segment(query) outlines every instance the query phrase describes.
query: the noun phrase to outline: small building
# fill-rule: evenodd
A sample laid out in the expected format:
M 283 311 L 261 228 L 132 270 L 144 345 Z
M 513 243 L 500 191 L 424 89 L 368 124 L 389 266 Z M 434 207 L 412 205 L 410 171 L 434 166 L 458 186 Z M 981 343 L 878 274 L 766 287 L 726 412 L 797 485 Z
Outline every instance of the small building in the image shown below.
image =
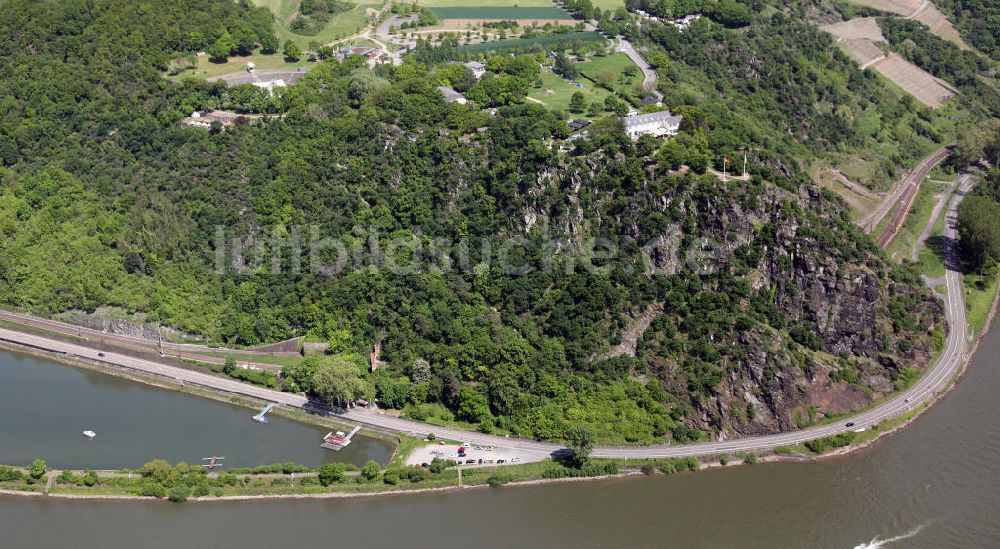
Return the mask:
M 620 118 L 624 125 L 624 129 L 627 135 L 633 139 L 637 139 L 640 135 L 645 134 L 653 135 L 658 137 L 676 135 L 678 132 L 683 117 L 673 115 L 667 110 L 652 113 L 631 115 Z
M 591 121 L 584 119 L 573 119 L 568 122 L 568 126 L 571 132 L 577 132 L 590 125 Z
M 690 27 L 690 25 L 701 18 L 701 14 L 692 14 L 679 19 L 674 19 L 670 23 L 681 31 L 683 31 Z
M 476 61 L 464 62 L 464 66 L 468 68 L 476 79 L 479 79 L 486 74 L 486 67 L 483 63 Z
M 467 101 L 463 94 L 460 93 L 450 87 L 444 86 L 437 86 L 436 89 L 443 95 L 445 102 L 452 103 L 466 104 Z

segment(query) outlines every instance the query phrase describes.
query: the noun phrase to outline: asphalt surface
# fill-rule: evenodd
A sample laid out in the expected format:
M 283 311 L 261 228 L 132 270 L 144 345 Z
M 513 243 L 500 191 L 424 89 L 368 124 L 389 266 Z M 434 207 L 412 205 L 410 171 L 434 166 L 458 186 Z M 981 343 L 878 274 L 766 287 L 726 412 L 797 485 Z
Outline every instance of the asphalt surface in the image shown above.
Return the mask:
M 929 370 L 913 386 L 869 410 L 831 424 L 785 433 L 724 441 L 678 445 L 663 444 L 640 447 L 597 446 L 592 456 L 608 458 L 657 458 L 699 456 L 766 451 L 844 432 L 870 427 L 903 414 L 922 402 L 932 400 L 937 393 L 946 387 L 963 362 L 968 335 L 961 273 L 958 269 L 955 226 L 958 204 L 975 183 L 966 179 L 953 197 L 947 212 L 944 232 L 946 252 L 946 282 L 945 310 L 950 329 L 944 350 Z M 193 370 L 111 352 L 98 356 L 99 351 L 86 346 L 0 328 L 0 341 L 7 341 L 39 349 L 111 364 L 171 379 L 299 408 L 311 409 L 309 401 L 302 395 L 280 392 Z M 368 409 L 353 408 L 343 413 L 330 413 L 331 417 L 404 434 L 424 436 L 432 432 L 439 438 L 468 442 L 475 445 L 499 447 L 518 451 L 527 461 L 544 459 L 563 447 L 557 444 L 490 435 L 453 428 L 438 427 L 387 415 Z
M 663 98 L 662 94 L 656 89 L 657 73 L 634 47 L 630 42 L 623 37 L 619 37 L 619 44 L 616 50 L 626 54 L 642 71 L 644 76 L 643 85 L 645 89 L 656 96 L 659 101 Z

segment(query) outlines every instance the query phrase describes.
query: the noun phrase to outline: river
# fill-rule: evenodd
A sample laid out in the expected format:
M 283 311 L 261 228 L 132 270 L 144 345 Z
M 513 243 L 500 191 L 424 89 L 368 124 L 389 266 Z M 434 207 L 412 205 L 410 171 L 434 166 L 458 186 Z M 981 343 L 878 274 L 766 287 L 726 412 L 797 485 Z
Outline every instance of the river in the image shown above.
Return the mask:
M 467 547 L 773 547 L 851 548 L 881 537 L 889 547 L 996 547 L 1000 541 L 1000 406 L 1000 331 L 991 332 L 965 377 L 951 393 L 908 428 L 854 454 L 815 462 L 758 464 L 677 475 L 372 498 L 171 504 L 164 502 L 87 502 L 37 498 L 0 497 L 0 547 L 174 547 L 186 545 L 268 547 L 290 543 L 302 546 L 437 548 L 457 544 Z
M 394 448 L 390 443 L 364 436 L 355 436 L 351 445 L 338 453 L 319 447 L 320 440 L 329 430 L 270 415 L 270 425 L 262 425 L 250 419 L 255 412 L 246 408 L 147 385 L 26 355 L 0 352 L 0 464 L 24 464 L 41 457 L 53 468 L 85 468 L 104 469 L 137 468 L 150 459 L 161 458 L 173 462 L 201 463 L 203 457 L 224 456 L 226 467 L 250 466 L 290 461 L 315 467 L 327 461 L 338 461 L 362 464 L 370 458 L 386 464 Z M 92 440 L 81 435 L 84 430 L 94 430 L 98 435 Z

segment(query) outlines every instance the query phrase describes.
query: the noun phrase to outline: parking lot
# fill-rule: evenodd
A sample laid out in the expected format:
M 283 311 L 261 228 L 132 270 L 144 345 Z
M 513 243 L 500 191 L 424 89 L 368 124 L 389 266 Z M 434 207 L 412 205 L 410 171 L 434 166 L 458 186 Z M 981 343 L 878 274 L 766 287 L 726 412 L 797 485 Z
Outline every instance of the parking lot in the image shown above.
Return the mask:
M 527 457 L 511 449 L 470 445 L 464 449 L 464 456 L 459 456 L 460 445 L 454 444 L 428 443 L 428 445 L 415 449 L 407 460 L 407 465 L 420 465 L 424 463 L 429 463 L 436 457 L 447 459 L 462 463 L 463 466 L 483 466 L 508 464 L 529 461 Z

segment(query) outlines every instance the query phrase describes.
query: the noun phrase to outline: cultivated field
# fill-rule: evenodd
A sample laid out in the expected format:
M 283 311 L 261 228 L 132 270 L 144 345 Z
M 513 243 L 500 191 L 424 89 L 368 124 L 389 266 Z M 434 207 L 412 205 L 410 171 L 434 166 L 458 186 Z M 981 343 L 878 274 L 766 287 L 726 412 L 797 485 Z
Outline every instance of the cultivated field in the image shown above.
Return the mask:
M 931 107 L 940 107 L 944 101 L 955 94 L 928 73 L 910 63 L 895 53 L 891 53 L 885 58 L 871 66 L 884 76 L 923 103 Z
M 573 19 L 568 13 L 559 8 L 550 5 L 546 7 L 538 6 L 534 7 L 490 6 L 472 6 L 434 7 L 430 9 L 442 20 L 479 20 L 483 21 L 496 20 L 536 21 L 569 20 Z
M 928 26 L 933 34 L 952 42 L 964 49 L 968 48 L 951 23 L 935 6 L 930 0 L 908 0 L 851 0 L 855 3 L 916 20 Z
M 862 69 L 867 68 L 885 57 L 886 53 L 874 43 L 867 39 L 851 39 L 840 44 L 848 54 L 858 61 Z
M 965 49 L 969 48 L 951 23 L 935 6 L 929 4 L 926 8 L 922 10 L 913 18 L 918 21 L 929 27 L 932 33 L 959 46 L 960 48 Z
M 821 26 L 820 29 L 832 34 L 841 40 L 866 39 L 878 42 L 884 40 L 881 30 L 876 19 L 872 17 L 864 17 L 827 25 Z

